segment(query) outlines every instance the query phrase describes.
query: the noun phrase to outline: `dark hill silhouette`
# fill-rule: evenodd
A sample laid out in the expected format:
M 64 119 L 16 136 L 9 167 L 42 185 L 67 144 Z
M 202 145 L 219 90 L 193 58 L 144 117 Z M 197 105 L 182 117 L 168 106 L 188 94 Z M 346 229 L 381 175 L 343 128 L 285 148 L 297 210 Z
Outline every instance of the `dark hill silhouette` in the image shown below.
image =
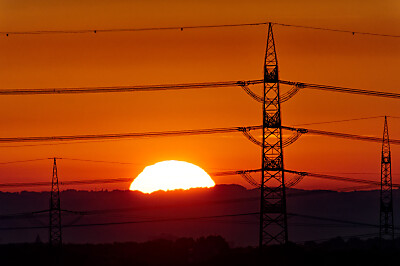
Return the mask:
M 259 212 L 259 190 L 249 190 L 237 185 L 218 185 L 213 188 L 203 188 L 165 192 L 161 191 L 150 194 L 144 194 L 140 192 L 122 191 L 83 191 L 69 190 L 61 192 L 61 209 L 80 212 L 91 211 L 88 216 L 69 212 L 63 212 L 63 224 L 67 225 L 112 223 L 117 222 L 148 221 L 144 223 L 82 227 L 67 227 L 63 229 L 63 241 L 70 243 L 104 243 L 130 241 L 141 242 L 161 238 L 173 240 L 182 237 L 197 237 L 210 235 L 220 235 L 226 239 L 231 246 L 257 245 L 258 233 L 258 219 L 256 215 L 250 216 L 215 218 L 176 221 L 154 222 L 154 220 L 242 213 Z M 293 213 L 373 224 L 379 224 L 379 191 L 345 192 L 323 191 L 316 190 L 310 191 L 292 189 L 288 190 L 288 212 Z M 329 221 L 316 220 L 294 216 L 289 218 L 289 237 L 291 241 L 303 241 L 353 235 L 358 235 L 378 232 L 378 228 L 347 224 L 340 224 Z M 0 192 L 0 215 L 31 212 L 48 209 L 49 192 L 24 192 L 17 193 Z M 15 230 L 0 230 L 0 243 L 33 242 L 39 237 L 45 243 L 48 237 L 48 229 Z M 1 217 L 0 227 L 39 227 L 48 225 L 48 215 L 44 213 L 15 219 Z M 394 190 L 395 215 L 400 196 L 399 190 Z M 396 214 L 395 223 L 400 222 L 400 217 Z

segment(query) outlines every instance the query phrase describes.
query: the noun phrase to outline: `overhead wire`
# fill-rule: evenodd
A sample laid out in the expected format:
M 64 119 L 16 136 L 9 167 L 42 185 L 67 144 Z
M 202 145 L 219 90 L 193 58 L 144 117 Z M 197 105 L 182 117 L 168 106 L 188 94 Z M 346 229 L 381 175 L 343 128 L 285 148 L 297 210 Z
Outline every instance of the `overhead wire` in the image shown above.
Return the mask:
M 357 140 L 382 143 L 382 138 L 378 137 L 366 136 L 353 134 L 337 132 L 320 130 L 305 128 L 296 128 L 292 127 L 282 126 L 282 130 L 283 129 L 294 131 L 302 130 L 303 132 L 312 134 L 317 135 L 321 135 L 333 137 Z M 390 143 L 394 145 L 400 145 L 400 140 L 396 139 L 390 139 Z
M 101 163 L 116 164 L 129 165 L 133 165 L 137 163 L 125 162 L 111 161 L 101 160 L 97 160 L 83 159 L 75 158 L 61 157 L 57 158 L 57 159 L 73 161 L 87 162 L 96 163 Z
M 53 34 L 74 34 L 101 33 L 130 32 L 153 31 L 166 31 L 177 30 L 179 31 L 197 29 L 223 28 L 230 27 L 240 27 L 257 26 L 266 25 L 270 23 L 277 26 L 299 28 L 322 31 L 325 31 L 341 33 L 346 33 L 354 35 L 365 35 L 377 37 L 384 37 L 399 38 L 400 35 L 396 34 L 390 34 L 349 30 L 338 29 L 332 28 L 311 26 L 294 24 L 283 23 L 268 21 L 263 22 L 246 23 L 224 24 L 203 25 L 187 26 L 156 27 L 128 28 L 100 29 L 93 29 L 71 30 L 43 30 L 21 31 L 4 31 L 0 32 L 0 35 L 6 35 L 4 36 L 15 35 L 30 35 Z
M 203 205 L 227 204 L 236 203 L 240 203 L 252 201 L 257 201 L 261 199 L 258 197 L 243 197 L 239 198 L 235 198 L 219 200 L 206 200 L 191 202 L 184 202 L 176 204 L 160 205 L 151 206 L 147 205 L 139 207 L 114 208 L 109 209 L 87 210 L 81 210 L 77 211 L 69 210 L 61 210 L 64 212 L 81 215 L 99 215 L 111 213 L 127 212 L 136 211 L 149 210 L 169 208 L 185 207 L 189 207 Z M 315 195 L 328 193 L 334 191 L 301 191 L 303 192 L 288 193 L 288 198 L 303 196 L 311 195 Z M 293 216 L 301 216 L 298 214 L 293 214 Z M 327 218 L 320 218 L 325 220 L 329 218 Z M 335 221 L 333 220 L 326 220 L 329 221 Z M 305 218 L 311 218 L 310 216 Z
M 91 210 L 76 210 L 60 209 L 64 214 L 89 216 L 94 215 L 100 215 L 116 213 L 138 211 L 147 210 L 164 209 L 180 207 L 189 207 L 202 205 L 217 204 L 222 204 L 241 203 L 251 201 L 258 201 L 260 197 L 243 197 L 241 198 L 235 198 L 219 200 L 206 200 L 191 202 L 181 202 L 177 204 L 147 205 L 141 206 L 118 208 L 99 209 Z M 0 215 L 0 220 L 9 219 L 24 219 L 29 218 L 35 215 L 42 214 L 49 212 L 49 210 L 39 210 L 41 211 L 25 212 L 24 213 L 4 214 Z M 317 195 L 323 193 L 327 193 L 327 191 L 307 191 L 302 192 L 290 193 L 289 192 L 288 197 L 295 197 L 311 195 Z
M 365 234 L 348 235 L 344 236 L 337 236 L 340 237 L 342 239 L 361 238 L 379 237 L 379 233 L 367 233 Z M 330 238 L 316 239 L 300 241 L 294 242 L 298 244 L 303 244 L 309 242 L 319 242 L 332 240 L 333 239 L 332 237 Z
M 336 137 L 341 138 L 358 140 L 374 142 L 380 143 L 382 142 L 382 138 L 376 137 L 357 135 L 353 134 L 334 132 L 330 131 L 325 131 L 312 129 L 308 129 L 308 133 L 319 135 L 322 135 Z M 396 139 L 390 139 L 390 144 L 396 145 L 400 145 L 400 140 Z
M 208 82 L 198 83 L 167 84 L 149 85 L 125 86 L 92 87 L 52 88 L 26 89 L 0 89 L 0 95 L 6 96 L 7 95 L 27 95 L 66 94 L 97 93 L 109 93 L 132 92 L 141 92 L 160 91 L 179 90 L 198 89 L 211 88 L 232 87 L 237 86 L 262 84 L 265 80 L 259 79 L 249 80 L 245 81 L 241 80 L 237 81 Z M 279 83 L 287 85 L 296 86 L 302 89 L 314 89 L 362 95 L 389 98 L 396 99 L 400 99 L 400 93 L 366 90 L 362 89 L 348 88 L 336 86 L 316 84 L 291 81 L 279 80 Z
M 247 197 L 235 198 L 219 200 L 204 200 L 192 202 L 181 202 L 177 204 L 150 205 L 120 208 L 99 209 L 91 210 L 73 210 L 61 209 L 64 215 L 68 214 L 85 216 L 96 215 L 100 215 L 116 213 L 137 211 L 148 210 L 163 209 L 167 208 L 188 207 L 203 205 L 218 204 L 222 204 L 241 203 L 251 201 L 258 201 L 260 197 Z M 30 218 L 33 216 L 42 215 L 50 211 L 48 210 L 41 210 L 39 211 L 27 212 L 23 213 L 7 214 L 0 215 L 0 220 L 7 219 L 23 219 Z M 316 195 L 330 193 L 334 193 L 337 191 L 325 190 L 306 190 L 298 192 L 291 192 L 287 194 L 288 198 L 303 196 Z M 314 219 L 330 219 L 325 217 L 317 217 Z M 310 216 L 305 218 L 314 218 Z M 332 221 L 331 219 L 326 221 Z M 300 216 L 302 215 L 294 214 Z
M 219 200 L 203 200 L 199 201 L 199 200 L 187 202 L 181 202 L 173 204 L 151 205 L 145 205 L 138 207 L 113 208 L 106 209 L 88 210 L 81 210 L 77 211 L 71 210 L 61 210 L 64 212 L 81 215 L 100 215 L 112 213 L 139 211 L 148 210 L 163 209 L 198 206 L 207 205 L 205 206 L 214 205 L 240 203 L 251 201 L 255 201 L 259 200 L 259 197 L 242 197 L 240 198 L 235 198 Z
M 337 188 L 336 191 L 341 192 L 346 192 L 363 191 L 368 191 L 375 190 L 380 186 L 374 185 L 362 185 L 358 186 L 348 187 L 341 188 Z
M 328 121 L 316 122 L 305 123 L 297 124 L 292 125 L 294 126 L 298 126 L 311 125 L 328 124 L 335 123 L 348 122 L 355 121 L 366 120 L 379 118 L 383 118 L 386 116 L 382 115 L 379 115 L 381 116 L 373 116 L 367 117 L 353 118 L 349 119 L 335 120 Z
M 366 179 L 362 179 L 330 175 L 301 171 L 287 170 L 283 170 L 286 172 L 295 174 L 300 175 L 304 177 L 311 177 L 323 179 L 343 181 L 345 182 L 358 183 L 365 184 L 373 186 L 380 186 L 380 182 Z M 69 180 L 59 182 L 60 185 L 78 185 L 97 184 L 120 183 L 125 183 L 132 182 L 134 178 L 103 178 L 103 179 Z M 27 187 L 46 186 L 50 186 L 52 182 L 22 182 L 20 183 L 0 183 L 0 187 Z M 261 169 L 249 169 L 247 170 L 240 170 L 226 171 L 210 173 L 209 172 L 210 176 L 225 176 L 240 175 L 243 173 L 250 173 L 261 172 Z M 393 187 L 400 187 L 400 184 L 393 183 Z
M 294 223 L 288 222 L 288 226 L 293 227 L 293 226 L 298 227 L 310 227 L 317 228 L 315 227 L 322 228 L 356 228 L 360 227 L 358 225 L 344 224 L 336 224 L 318 223 Z
M 6 137 L 0 138 L 0 143 L 16 143 L 39 142 L 61 142 L 70 141 L 106 139 L 111 140 L 129 138 L 165 137 L 195 135 L 204 135 L 222 133 L 228 133 L 239 132 L 262 129 L 262 125 L 254 125 L 256 126 L 236 127 L 215 128 L 203 129 L 175 130 L 173 131 L 160 131 L 136 133 L 120 133 L 98 134 L 74 135 L 45 136 L 31 137 Z M 298 128 L 282 126 L 282 130 L 299 131 L 303 133 L 307 133 L 348 139 L 360 140 L 380 143 L 382 139 L 378 137 L 365 136 L 353 134 L 328 131 L 319 130 L 304 128 Z M 400 140 L 396 139 L 391 139 L 390 142 L 394 145 L 400 145 Z
M 45 143 L 33 144 L 27 144 L 9 145 L 0 145 L 0 148 L 10 148 L 29 147 L 48 146 L 65 145 L 67 144 L 72 145 L 80 144 L 97 143 L 103 143 L 113 141 L 116 139 L 108 139 L 106 140 L 96 140 L 80 141 L 62 142 Z
M 347 182 L 358 183 L 366 184 L 375 186 L 379 186 L 381 185 L 380 181 L 376 181 L 372 180 L 364 179 L 353 178 L 340 176 L 331 175 L 315 173 L 307 172 L 302 172 L 290 170 L 283 170 L 290 173 L 294 173 L 298 174 L 303 175 L 306 177 L 311 177 L 323 179 L 334 180 Z M 395 187 L 400 187 L 400 184 L 393 183 L 392 186 Z
M 288 213 L 289 216 L 296 217 L 311 219 L 316 220 L 333 222 L 340 223 L 349 224 L 357 226 L 361 226 L 370 227 L 379 228 L 379 225 L 366 223 L 363 222 L 351 221 L 341 219 L 322 217 L 309 215 L 293 213 Z
M 164 131 L 153 132 L 133 133 L 122 133 L 100 134 L 76 135 L 53 136 L 43 137 L 24 137 L 4 138 L 0 138 L 0 143 L 30 142 L 43 142 L 66 141 L 85 140 L 108 139 L 134 138 L 153 137 L 181 136 L 190 135 L 203 135 L 219 133 L 225 133 L 240 132 L 244 130 L 254 130 L 262 128 L 262 126 L 249 126 L 245 127 L 230 127 L 220 128 L 202 129 L 186 130 Z
M 98 184 L 121 183 L 133 182 L 133 178 L 129 177 L 130 178 L 126 178 L 120 177 L 122 178 L 113 178 L 93 179 L 73 180 L 59 181 L 59 184 L 63 186 L 72 185 L 77 185 Z M 51 182 L 27 182 L 5 183 L 0 183 L 0 188 L 3 187 L 30 187 L 47 186 L 51 186 Z M 249 173 L 254 172 L 259 172 L 261 169 L 249 169 L 247 170 L 242 170 L 224 171 L 220 172 L 208 173 L 212 176 L 224 176 L 239 175 L 245 172 Z
M 11 164 L 23 163 L 32 162 L 47 160 L 49 159 L 47 158 L 38 158 L 40 159 L 36 159 L 22 160 L 12 161 L 4 162 L 0 162 L 0 165 Z
M 221 215 L 197 216 L 189 217 L 161 218 L 157 218 L 137 220 L 124 221 L 106 222 L 90 223 L 72 224 L 66 224 L 61 226 L 64 228 L 95 227 L 100 226 L 108 226 L 123 225 L 134 224 L 153 223 L 168 222 L 189 221 L 193 220 L 200 221 L 206 221 L 210 219 L 225 218 L 231 218 L 249 216 L 259 216 L 260 212 L 248 212 L 246 213 L 223 214 Z M 292 213 L 288 213 L 289 216 L 324 221 L 334 222 L 340 224 L 345 224 L 355 226 L 360 226 L 377 228 L 379 225 L 372 224 L 361 222 L 332 218 L 322 217 Z M 17 230 L 44 229 L 48 229 L 48 226 L 17 226 L 15 227 L 0 227 L 0 231 Z
M 377 175 L 375 176 L 382 174 L 379 172 L 335 172 L 327 171 L 325 172 L 317 171 L 318 173 L 325 174 L 332 174 L 336 175 L 336 174 L 353 175 Z M 400 175 L 400 173 L 396 174 L 397 173 L 392 173 L 392 175 Z
M 400 34 L 387 34 L 368 32 L 350 30 L 334 29 L 335 28 L 320 27 L 301 25 L 292 24 L 278 23 L 275 22 L 272 24 L 287 27 L 301 28 L 315 30 L 323 31 L 327 31 L 341 33 L 348 33 L 353 35 L 357 34 L 362 35 L 366 35 L 382 37 L 387 37 L 400 38 Z
M 174 90 L 189 90 L 194 89 L 215 88 L 239 86 L 244 83 L 251 85 L 259 84 L 263 83 L 263 80 L 234 81 L 211 82 L 195 83 L 168 84 L 146 85 L 118 86 L 92 87 L 76 87 L 54 88 L 25 89 L 0 89 L 0 95 L 36 95 L 59 94 L 70 94 L 93 93 L 110 93 L 133 92 L 167 91 Z
M 93 223 L 71 224 L 61 226 L 64 228 L 89 227 L 100 226 L 125 225 L 130 224 L 155 223 L 163 222 L 182 221 L 187 221 L 194 220 L 198 221 L 202 220 L 219 218 L 236 217 L 250 216 L 259 215 L 259 212 L 251 212 L 247 213 L 225 214 L 221 215 L 199 216 L 187 217 L 165 218 L 152 219 L 127 221 L 115 222 Z M 48 229 L 48 226 L 28 226 L 24 227 L 0 227 L 0 231 L 11 230 L 18 230 L 41 229 Z
M 7 35 L 7 36 L 12 35 L 28 35 L 51 34 L 76 34 L 97 33 L 101 33 L 124 32 L 129 32 L 152 31 L 163 31 L 178 30 L 180 31 L 192 29 L 222 28 L 227 27 L 237 27 L 254 26 L 265 25 L 269 22 L 257 22 L 255 23 L 249 23 L 227 24 L 201 25 L 193 26 L 183 26 L 161 27 L 154 27 L 132 28 L 125 28 L 103 29 L 94 29 L 72 30 L 47 30 L 25 31 L 11 31 L 7 32 L 3 31 L 0 34 Z
M 347 93 L 354 94 L 370 96 L 381 97 L 389 98 L 400 99 L 400 93 L 389 92 L 379 91 L 360 89 L 344 87 L 327 85 L 316 84 L 300 82 L 287 81 L 283 80 L 279 80 L 280 85 L 281 84 L 292 85 L 297 86 L 301 88 L 314 89 L 328 91 Z
M 41 211 L 36 211 L 20 213 L 12 214 L 4 214 L 0 215 L 0 220 L 9 219 L 25 219 L 33 216 L 39 214 L 41 214 L 49 212 L 49 210 L 39 210 Z

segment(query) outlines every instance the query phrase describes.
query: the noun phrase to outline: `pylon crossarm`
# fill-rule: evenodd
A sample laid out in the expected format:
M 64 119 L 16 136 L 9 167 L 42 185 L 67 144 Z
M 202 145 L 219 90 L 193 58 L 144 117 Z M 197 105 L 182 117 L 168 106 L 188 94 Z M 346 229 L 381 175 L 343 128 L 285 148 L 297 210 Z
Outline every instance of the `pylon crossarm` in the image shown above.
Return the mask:
M 282 103 L 287 101 L 297 94 L 299 92 L 300 88 L 301 87 L 295 86 L 293 85 L 291 89 L 285 93 L 280 96 L 280 98 L 279 102 Z M 264 100 L 262 96 L 260 96 L 251 90 L 246 83 L 244 83 L 240 85 L 245 92 L 252 98 L 258 102 L 263 103 Z M 271 102 L 271 104 L 276 103 L 278 100 L 276 96 L 275 98 L 266 100 Z
M 286 147 L 292 144 L 301 137 L 301 135 L 305 132 L 299 131 L 301 130 L 296 130 L 293 134 L 282 142 L 283 147 Z M 258 140 L 251 134 L 249 130 L 246 130 L 245 127 L 243 131 L 242 129 L 241 131 L 245 137 L 253 143 L 259 146 L 262 146 L 263 144 L 262 142 Z M 273 147 L 280 145 L 279 141 L 274 144 Z M 276 135 L 274 134 L 270 134 L 267 136 Z M 279 148 L 275 149 L 278 150 Z

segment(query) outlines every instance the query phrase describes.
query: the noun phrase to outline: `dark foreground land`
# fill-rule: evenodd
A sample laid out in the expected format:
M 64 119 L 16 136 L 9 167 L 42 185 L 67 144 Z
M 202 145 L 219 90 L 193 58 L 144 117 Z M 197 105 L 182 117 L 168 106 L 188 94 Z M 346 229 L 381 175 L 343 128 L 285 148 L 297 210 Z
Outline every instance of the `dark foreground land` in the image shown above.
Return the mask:
M 400 239 L 396 240 L 393 247 L 387 243 L 385 248 L 380 248 L 378 239 L 361 240 L 356 238 L 350 239 L 346 241 L 340 238 L 336 238 L 320 243 L 290 244 L 285 247 L 281 246 L 267 246 L 260 257 L 258 249 L 254 247 L 236 248 L 230 248 L 227 242 L 220 236 L 210 236 L 196 239 L 190 238 L 181 238 L 174 240 L 167 240 L 163 239 L 140 243 L 131 242 L 125 243 L 101 244 L 64 244 L 59 263 L 54 263 L 48 245 L 40 243 L 32 244 L 9 244 L 0 246 L 0 257 L 1 265 L 67 265 L 71 266 L 90 265 L 102 266 L 107 265 L 123 266 L 128 265 L 265 265 L 351 265 L 397 265 L 400 260 Z

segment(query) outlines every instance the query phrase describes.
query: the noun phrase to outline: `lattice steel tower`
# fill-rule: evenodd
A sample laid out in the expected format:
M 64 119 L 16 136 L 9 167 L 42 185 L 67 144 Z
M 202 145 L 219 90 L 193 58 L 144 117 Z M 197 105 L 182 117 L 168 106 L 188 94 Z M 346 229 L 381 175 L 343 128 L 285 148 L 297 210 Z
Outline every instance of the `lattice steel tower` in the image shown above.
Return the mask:
M 260 212 L 260 228 L 259 245 L 261 249 L 263 245 L 272 244 L 284 244 L 288 242 L 287 218 L 286 205 L 286 197 L 284 176 L 281 117 L 279 84 L 278 73 L 278 65 L 272 28 L 272 24 L 269 23 L 264 69 L 264 87 L 263 110 L 263 130 L 262 153 L 261 201 Z
M 50 219 L 49 224 L 49 244 L 51 248 L 55 248 L 60 249 L 62 244 L 61 216 L 59 186 L 57 170 L 56 158 L 54 158 L 53 169 L 50 200 L 49 219 Z
M 391 156 L 389 138 L 387 121 L 387 117 L 385 116 L 384 128 L 383 135 L 382 152 L 381 161 L 381 179 L 380 202 L 380 230 L 379 235 L 381 240 L 385 238 L 392 240 L 394 240 L 394 226 L 393 211 L 392 188 L 391 160 Z

